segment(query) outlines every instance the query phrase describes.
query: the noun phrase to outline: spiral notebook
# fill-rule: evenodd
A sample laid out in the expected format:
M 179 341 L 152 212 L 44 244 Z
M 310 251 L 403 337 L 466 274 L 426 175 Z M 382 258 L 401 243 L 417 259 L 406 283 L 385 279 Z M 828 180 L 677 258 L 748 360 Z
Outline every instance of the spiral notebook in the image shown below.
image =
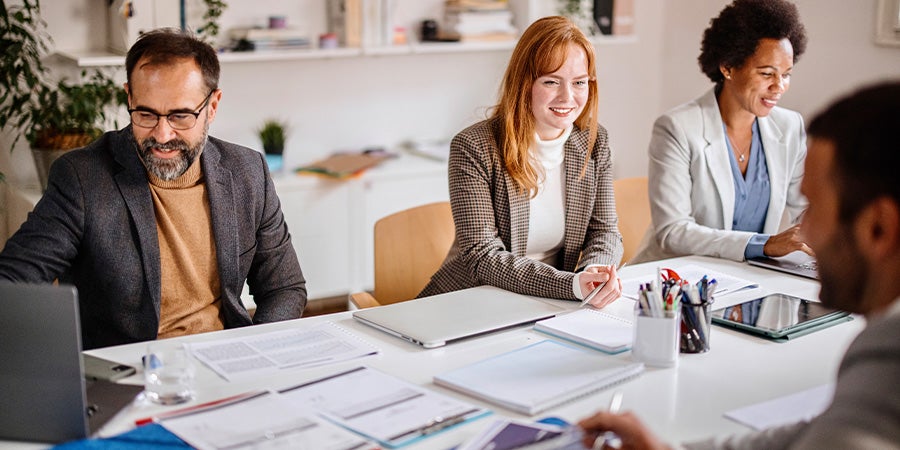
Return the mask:
M 537 322 L 534 326 L 535 330 L 574 342 L 610 354 L 615 354 L 630 350 L 633 338 L 633 324 L 630 320 L 591 308 L 582 308 L 572 312 Z
M 533 415 L 619 383 L 640 374 L 644 368 L 644 364 L 620 360 L 586 349 L 550 340 L 546 340 L 468 365 L 434 377 L 435 384 L 469 395 L 523 414 Z

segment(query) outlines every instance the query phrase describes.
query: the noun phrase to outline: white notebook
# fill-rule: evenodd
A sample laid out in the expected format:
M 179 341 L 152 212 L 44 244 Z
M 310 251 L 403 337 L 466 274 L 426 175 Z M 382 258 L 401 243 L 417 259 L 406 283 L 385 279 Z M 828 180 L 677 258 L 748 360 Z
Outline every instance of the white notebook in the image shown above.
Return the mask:
M 572 312 L 537 322 L 533 329 L 611 354 L 621 353 L 630 349 L 633 338 L 633 324 L 630 320 L 591 308 L 582 308 Z
M 620 360 L 586 349 L 550 340 L 547 340 L 462 367 L 434 377 L 435 384 L 449 388 L 523 414 L 533 415 L 608 387 L 638 375 L 644 370 L 643 364 Z

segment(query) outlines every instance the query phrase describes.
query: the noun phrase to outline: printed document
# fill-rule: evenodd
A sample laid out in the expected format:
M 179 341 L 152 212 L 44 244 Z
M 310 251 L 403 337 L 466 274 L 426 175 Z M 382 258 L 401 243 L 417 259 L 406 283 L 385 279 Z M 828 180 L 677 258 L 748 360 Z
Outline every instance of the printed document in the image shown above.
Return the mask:
M 339 427 L 317 416 L 314 412 L 288 404 L 277 392 L 266 392 L 254 397 L 188 414 L 161 420 L 161 425 L 195 448 L 202 450 L 241 448 L 268 449 L 287 448 L 311 448 L 327 450 L 374 449 L 380 448 L 372 442 Z
M 819 415 L 828 407 L 833 397 L 835 385 L 830 383 L 782 397 L 744 407 L 724 413 L 725 417 L 751 427 L 756 430 L 762 430 L 778 426 L 785 425 L 803 420 L 809 420 Z
M 194 356 L 200 361 L 229 381 L 241 378 L 256 377 L 287 368 L 298 367 L 309 367 L 353 359 L 378 353 L 377 349 L 356 335 L 332 322 L 326 322 L 315 327 L 307 329 L 293 329 L 277 331 L 254 336 L 200 343 L 187 344 Z
M 280 391 L 282 395 L 292 406 L 312 408 L 331 421 L 391 447 L 403 445 L 460 423 L 490 414 L 487 410 L 424 388 L 371 368 L 359 367 L 354 369 Z

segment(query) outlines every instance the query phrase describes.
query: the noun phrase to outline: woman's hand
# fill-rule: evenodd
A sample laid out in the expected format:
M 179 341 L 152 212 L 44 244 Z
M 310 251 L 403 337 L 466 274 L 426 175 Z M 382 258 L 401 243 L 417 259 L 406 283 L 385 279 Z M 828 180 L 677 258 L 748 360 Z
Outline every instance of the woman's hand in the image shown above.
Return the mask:
M 594 289 L 600 285 L 604 285 L 600 290 L 588 303 L 595 308 L 602 308 L 616 300 L 621 296 L 622 288 L 621 280 L 618 278 L 615 265 L 609 265 L 607 266 L 593 266 L 578 274 L 580 286 L 583 298 L 587 298 Z
M 808 254 L 814 256 L 812 249 L 805 243 L 800 231 L 800 224 L 797 224 L 780 233 L 770 237 L 764 246 L 763 251 L 766 256 L 773 257 L 781 257 L 798 250 Z

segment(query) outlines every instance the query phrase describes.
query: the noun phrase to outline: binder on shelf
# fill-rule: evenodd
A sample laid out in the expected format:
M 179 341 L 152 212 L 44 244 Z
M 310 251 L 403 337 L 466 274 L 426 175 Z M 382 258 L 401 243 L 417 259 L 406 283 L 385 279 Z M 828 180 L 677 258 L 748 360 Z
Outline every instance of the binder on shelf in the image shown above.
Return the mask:
M 634 0 L 615 0 L 612 6 L 612 34 L 618 36 L 633 35 L 635 31 L 634 29 L 635 23 L 635 11 Z
M 535 330 L 577 343 L 610 354 L 616 354 L 629 350 L 633 340 L 633 321 L 591 308 L 582 308 L 572 312 L 537 322 L 534 326 Z
M 609 35 L 613 34 L 613 19 L 614 21 L 613 10 L 614 0 L 593 0 L 593 12 L 594 20 L 601 34 L 605 35 Z
M 614 385 L 639 375 L 645 369 L 643 364 L 615 359 L 603 354 L 550 340 L 546 340 L 528 346 L 468 365 L 434 377 L 435 384 L 466 394 L 523 414 L 534 415 L 551 408 Z

